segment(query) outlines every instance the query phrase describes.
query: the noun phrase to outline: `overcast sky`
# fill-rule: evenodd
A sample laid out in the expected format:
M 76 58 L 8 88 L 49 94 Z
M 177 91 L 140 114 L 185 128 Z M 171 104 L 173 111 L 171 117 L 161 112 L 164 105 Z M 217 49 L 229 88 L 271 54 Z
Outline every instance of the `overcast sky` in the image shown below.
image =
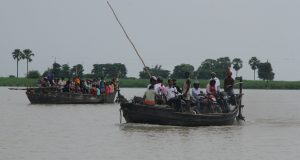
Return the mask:
M 128 33 L 139 51 L 146 64 L 151 67 L 160 64 L 163 69 L 173 70 L 174 66 L 183 63 L 191 64 L 197 69 L 202 61 L 208 58 L 215 59 L 221 57 L 242 58 L 244 66 L 238 73 L 248 79 L 253 79 L 253 72 L 248 64 L 250 57 L 255 56 L 263 62 L 268 60 L 272 65 L 276 80 L 300 80 L 299 54 L 300 48 L 299 42 L 300 38 L 300 0 L 295 0 L 110 0 L 111 3 Z M 128 76 L 138 77 L 138 72 L 142 70 L 143 66 L 116 21 L 105 0 L 0 0 L 0 76 L 16 75 L 16 63 L 11 54 L 16 47 L 22 50 L 28 48 L 34 52 L 35 56 L 29 66 L 29 70 L 39 70 L 41 73 L 51 66 L 56 58 L 57 63 L 70 65 L 83 64 L 86 73 L 90 73 L 93 64 L 110 63 L 122 63 L 126 65 L 128 72 Z M 26 72 L 26 61 L 20 61 L 19 75 L 24 76 Z

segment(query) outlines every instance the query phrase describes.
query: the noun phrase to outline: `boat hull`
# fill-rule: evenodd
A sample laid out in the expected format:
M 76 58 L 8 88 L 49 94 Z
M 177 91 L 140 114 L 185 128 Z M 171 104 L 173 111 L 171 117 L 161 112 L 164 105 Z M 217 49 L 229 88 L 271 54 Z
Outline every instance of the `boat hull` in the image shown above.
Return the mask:
M 231 125 L 233 124 L 238 113 L 238 109 L 236 108 L 232 111 L 228 113 L 212 113 L 200 114 L 196 114 L 177 112 L 173 109 L 167 106 L 159 106 L 161 105 L 150 106 L 141 104 L 129 103 L 121 103 L 121 110 L 123 111 L 123 115 L 127 123 L 139 123 L 158 124 L 163 125 L 186 126 L 200 126 L 223 125 Z
M 75 93 L 69 92 L 46 91 L 41 91 L 36 89 L 27 89 L 26 94 L 31 104 L 90 104 L 109 103 L 114 103 L 115 95 L 116 97 L 116 92 L 111 94 L 107 94 L 98 96 L 94 96 L 90 94 Z

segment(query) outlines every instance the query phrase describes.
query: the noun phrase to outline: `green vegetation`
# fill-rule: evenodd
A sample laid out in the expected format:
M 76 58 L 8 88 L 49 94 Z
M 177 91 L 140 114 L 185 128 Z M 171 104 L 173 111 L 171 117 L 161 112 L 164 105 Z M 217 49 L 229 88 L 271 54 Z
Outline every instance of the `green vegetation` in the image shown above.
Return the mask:
M 27 75 L 27 78 L 33 79 L 37 79 L 41 76 L 39 72 L 40 71 L 35 71 L 37 70 L 33 71 L 29 71 Z
M 14 78 L 4 77 L 0 77 L 0 86 L 24 86 L 22 87 L 29 86 L 37 86 L 37 84 L 38 80 L 36 79 L 20 78 Z
M 145 79 L 149 78 L 149 76 L 148 71 L 150 74 L 151 75 L 155 75 L 165 79 L 165 78 L 169 77 L 170 73 L 170 71 L 163 69 L 162 69 L 161 65 L 155 65 L 155 67 L 154 68 L 144 67 L 143 71 L 140 71 L 139 74 L 140 79 Z
M 265 81 L 259 80 L 261 81 L 255 80 L 257 81 L 251 80 L 244 80 L 244 83 L 243 88 L 246 89 L 300 89 L 300 81 Z M 22 87 L 31 86 L 37 86 L 38 79 L 17 78 L 0 77 L 0 86 L 24 86 Z M 120 87 L 125 88 L 144 88 L 148 85 L 149 81 L 148 79 L 121 79 L 120 82 Z M 200 86 L 202 89 L 206 88 L 206 83 L 207 85 L 208 80 L 199 80 L 200 82 Z M 184 81 L 183 79 L 179 79 L 178 78 L 177 83 L 178 86 L 182 86 L 182 85 Z M 164 81 L 165 85 L 166 83 L 166 78 Z M 238 89 L 238 85 L 234 87 Z M 223 83 L 221 80 L 221 84 L 224 84 Z M 106 80 L 109 81 L 109 79 Z M 238 82 L 238 80 L 235 81 Z M 223 89 L 222 85 L 221 86 Z

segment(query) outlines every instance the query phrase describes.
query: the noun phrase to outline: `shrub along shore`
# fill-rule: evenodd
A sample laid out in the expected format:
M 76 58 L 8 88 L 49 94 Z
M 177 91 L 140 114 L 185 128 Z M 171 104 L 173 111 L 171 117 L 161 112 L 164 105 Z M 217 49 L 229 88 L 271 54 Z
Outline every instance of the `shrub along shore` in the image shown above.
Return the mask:
M 245 89 L 300 89 L 300 81 L 271 81 L 253 80 L 244 80 L 243 87 Z M 38 86 L 38 79 L 17 78 L 0 77 L 0 86 L 17 87 L 34 87 Z M 148 79 L 121 79 L 120 82 L 120 87 L 123 88 L 144 88 L 148 85 L 149 81 Z M 208 83 L 208 80 L 198 80 L 200 83 L 200 88 L 205 88 L 207 83 Z M 176 81 L 178 86 L 182 86 L 184 80 L 180 79 Z M 223 88 L 223 82 L 221 79 L 221 88 Z M 167 80 L 164 80 L 164 84 L 167 84 Z M 234 87 L 236 88 L 240 87 L 238 85 Z M 196 80 L 192 80 L 193 83 Z M 240 80 L 236 80 L 237 83 Z

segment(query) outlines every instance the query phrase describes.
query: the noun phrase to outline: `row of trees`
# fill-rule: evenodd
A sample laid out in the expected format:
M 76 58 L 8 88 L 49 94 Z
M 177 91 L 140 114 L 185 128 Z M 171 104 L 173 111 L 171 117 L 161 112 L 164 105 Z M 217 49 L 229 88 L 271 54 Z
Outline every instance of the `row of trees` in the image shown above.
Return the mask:
M 226 77 L 226 73 L 227 69 L 232 67 L 236 72 L 236 77 L 238 76 L 238 72 L 243 66 L 243 61 L 239 58 L 235 58 L 231 61 L 229 57 L 222 57 L 215 60 L 216 59 L 207 59 L 203 61 L 199 67 L 195 70 L 195 69 L 192 65 L 188 64 L 184 64 L 176 65 L 173 70 L 173 71 L 172 75 L 171 72 L 162 68 L 161 65 L 157 65 L 153 68 L 148 68 L 150 67 L 145 68 L 139 73 L 139 77 L 143 79 L 149 77 L 147 72 L 150 72 L 151 75 L 154 75 L 159 76 L 163 78 L 168 78 L 170 77 L 180 79 L 184 78 L 184 73 L 187 72 L 191 73 L 192 78 L 210 79 L 210 74 L 211 72 L 215 72 L 219 78 L 223 79 Z M 258 75 L 260 79 L 267 80 L 273 80 L 275 74 L 273 73 L 271 64 L 267 61 L 268 62 L 261 63 L 256 57 L 252 57 L 249 61 L 249 64 L 254 72 L 254 81 L 255 79 L 255 73 L 257 68 L 258 70 Z
M 225 78 L 227 69 L 232 67 L 233 65 L 233 69 L 236 70 L 236 74 L 243 66 L 243 62 L 240 58 L 236 58 L 231 61 L 229 57 L 222 57 L 215 60 L 216 59 L 207 59 L 201 63 L 201 65 L 195 70 L 194 66 L 193 66 L 189 64 L 184 64 L 176 65 L 173 70 L 173 71 L 172 75 L 171 72 L 167 70 L 162 69 L 161 66 L 156 65 L 154 68 L 144 68 L 144 70 L 139 73 L 140 78 L 148 78 L 147 70 L 149 71 L 151 75 L 154 75 L 159 76 L 163 78 L 167 78 L 170 77 L 178 79 L 184 78 L 184 73 L 187 72 L 191 73 L 191 76 L 195 78 L 208 79 L 210 78 L 210 74 L 211 72 L 215 72 L 218 76 L 218 77 L 222 79 Z
M 175 66 L 172 73 L 168 70 L 163 69 L 161 65 L 157 65 L 152 68 L 148 67 L 139 72 L 139 78 L 144 79 L 149 78 L 148 71 L 152 75 L 158 76 L 164 78 L 173 78 L 180 79 L 184 78 L 184 73 L 189 72 L 193 78 L 210 79 L 210 72 L 215 72 L 220 79 L 224 79 L 226 77 L 226 73 L 227 69 L 232 67 L 236 72 L 236 76 L 238 76 L 238 72 L 243 66 L 243 61 L 239 58 L 235 58 L 231 61 L 229 57 L 221 57 L 217 59 L 207 59 L 202 62 L 199 67 L 195 70 L 194 66 L 187 64 L 181 64 Z M 88 78 L 101 77 L 111 78 L 117 76 L 121 78 L 126 78 L 127 72 L 126 66 L 121 63 L 94 64 L 92 70 L 90 74 L 83 74 L 84 70 L 83 66 L 80 64 L 75 65 L 71 67 L 67 64 L 60 64 L 54 61 L 52 68 L 47 70 L 43 74 L 44 77 L 48 72 L 52 72 L 56 77 L 72 77 L 77 75 L 83 77 L 90 77 Z M 275 75 L 272 70 L 272 66 L 268 61 L 263 63 L 255 57 L 251 57 L 248 63 L 251 67 L 254 72 L 254 81 L 257 68 L 258 70 L 258 78 L 265 80 L 273 80 Z M 35 56 L 30 49 L 26 49 L 22 51 L 19 49 L 15 49 L 12 53 L 13 58 L 17 61 L 17 78 L 18 76 L 18 68 L 20 60 L 26 59 L 27 63 L 27 77 L 36 77 L 40 75 L 38 71 L 34 71 L 28 72 L 28 63 L 32 61 L 32 56 Z
M 223 57 L 216 59 L 207 59 L 203 61 L 199 67 L 195 70 L 194 66 L 187 64 L 181 64 L 175 66 L 172 73 L 168 70 L 163 69 L 161 65 L 157 65 L 152 68 L 148 67 L 139 72 L 139 78 L 144 79 L 150 78 L 148 72 L 152 75 L 158 76 L 166 79 L 170 77 L 173 78 L 180 79 L 184 78 L 184 73 L 189 72 L 193 78 L 210 79 L 210 72 L 215 72 L 220 79 L 224 79 L 226 77 L 226 73 L 227 69 L 232 67 L 236 72 L 236 76 L 238 76 L 238 72 L 243 66 L 243 61 L 239 58 L 235 58 L 231 61 L 229 57 Z M 90 74 L 83 74 L 84 69 L 82 65 L 78 64 L 71 67 L 67 64 L 61 65 L 55 62 L 52 68 L 45 71 L 43 75 L 46 75 L 49 71 L 53 73 L 58 77 L 70 77 L 78 75 L 82 77 L 86 77 L 90 78 L 101 77 L 111 78 L 115 77 L 126 78 L 127 72 L 126 66 L 121 63 L 94 64 L 92 70 Z M 254 72 L 254 81 L 255 79 L 255 73 L 258 68 L 258 78 L 265 80 L 273 80 L 275 74 L 273 73 L 271 64 L 267 61 L 268 62 L 261 63 L 256 57 L 252 57 L 248 62 Z
M 29 49 L 24 49 L 22 52 L 20 49 L 16 49 L 12 52 L 13 60 L 14 58 L 17 62 L 17 79 L 18 77 L 19 61 L 22 60 L 26 59 L 27 65 L 27 72 L 26 72 L 28 76 L 28 63 L 32 61 L 32 58 L 30 57 L 34 56 L 34 53 Z
M 273 80 L 275 75 L 275 73 L 274 73 L 271 65 L 268 61 L 266 62 L 261 63 L 256 57 L 252 57 L 249 61 L 250 62 L 248 62 L 251 67 L 251 68 L 254 72 L 254 81 L 255 79 L 255 73 L 257 68 L 258 70 L 258 76 L 260 79 L 267 80 Z
M 56 62 L 54 62 L 52 68 L 47 70 L 43 73 L 43 76 L 45 76 L 50 72 L 52 72 L 55 76 L 56 77 L 63 77 L 70 78 L 76 76 L 84 77 L 89 78 L 93 78 L 102 77 L 111 78 L 115 77 L 126 78 L 127 70 L 124 64 L 119 63 L 109 64 L 110 63 L 104 64 L 94 64 L 92 69 L 91 74 L 83 74 L 84 70 L 83 66 L 80 64 L 75 65 L 72 67 L 71 67 L 67 64 L 62 64 L 62 65 Z

